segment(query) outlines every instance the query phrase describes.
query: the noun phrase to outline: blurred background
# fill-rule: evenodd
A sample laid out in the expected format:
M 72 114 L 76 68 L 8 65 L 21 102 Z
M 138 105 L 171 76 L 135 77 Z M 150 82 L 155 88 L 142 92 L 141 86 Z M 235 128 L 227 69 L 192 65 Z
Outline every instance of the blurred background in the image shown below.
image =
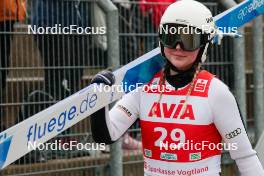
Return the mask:
M 126 64 L 158 46 L 157 30 L 160 18 L 167 6 L 176 0 L 139 0 L 133 1 L 123 0 L 0 0 L 0 78 L 1 82 L 0 95 L 0 131 L 4 130 L 63 99 L 88 85 L 95 73 L 107 68 L 114 69 Z M 235 95 L 239 104 L 248 133 L 254 147 L 264 127 L 263 102 L 263 20 L 261 16 L 257 21 L 248 23 L 240 30 L 244 38 L 237 39 L 225 38 L 220 46 L 215 45 L 209 49 L 209 55 L 204 67 L 213 73 L 227 84 Z M 12 175 L 23 176 L 34 175 L 93 176 L 143 175 L 143 160 L 141 151 L 140 132 L 139 125 L 136 121 L 129 131 L 115 144 L 109 147 L 105 151 L 89 150 L 79 151 L 75 150 L 69 151 L 34 151 L 17 161 L 0 172 L 0 175 Z M 68 35 L 60 34 L 28 34 L 28 25 L 34 25 L 43 27 L 52 26 L 60 23 L 62 27 L 73 25 L 84 27 L 99 27 L 106 26 L 106 34 L 81 35 L 75 34 Z M 91 137 L 89 119 L 86 118 L 51 141 L 61 140 L 64 144 L 74 140 L 82 143 L 93 142 Z M 228 153 L 223 152 L 222 163 L 222 175 L 229 176 L 237 175 L 235 164 L 230 158 Z M 240 3 L 230 0 L 230 2 L 214 1 L 201 1 L 216 15 L 229 8 L 231 3 Z

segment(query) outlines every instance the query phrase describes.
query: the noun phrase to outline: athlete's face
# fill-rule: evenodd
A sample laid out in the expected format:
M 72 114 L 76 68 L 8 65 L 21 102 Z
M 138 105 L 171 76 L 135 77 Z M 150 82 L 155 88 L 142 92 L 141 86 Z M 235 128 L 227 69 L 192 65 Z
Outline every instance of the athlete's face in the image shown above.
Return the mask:
M 178 43 L 175 49 L 171 49 L 166 47 L 164 47 L 164 52 L 166 57 L 178 70 L 182 70 L 183 71 L 189 69 L 193 64 L 196 59 L 197 56 L 200 49 L 200 48 L 197 49 L 193 51 L 186 51 L 181 48 L 179 44 Z

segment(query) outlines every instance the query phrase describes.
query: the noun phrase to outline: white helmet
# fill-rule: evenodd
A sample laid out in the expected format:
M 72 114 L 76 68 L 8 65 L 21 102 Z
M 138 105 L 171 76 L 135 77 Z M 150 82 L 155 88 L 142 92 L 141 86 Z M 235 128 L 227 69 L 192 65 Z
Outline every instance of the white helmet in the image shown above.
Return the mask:
M 179 0 L 168 7 L 161 18 L 160 22 L 160 26 L 161 25 L 168 23 L 175 23 L 194 27 L 200 29 L 204 32 L 209 34 L 215 32 L 212 30 L 216 30 L 215 25 L 211 11 L 205 6 L 201 3 L 193 0 Z
M 201 34 L 197 35 L 193 35 L 193 41 L 187 41 L 185 47 L 184 38 L 178 38 L 174 40 L 179 40 L 184 44 L 182 44 L 185 49 L 191 51 L 198 48 L 203 48 L 199 51 L 201 52 L 198 56 L 200 61 L 205 62 L 207 49 L 211 39 L 213 39 L 216 32 L 216 27 L 212 15 L 211 11 L 205 6 L 201 3 L 193 0 L 179 0 L 168 7 L 161 18 L 160 23 L 160 42 L 161 50 L 164 57 L 163 50 L 164 46 L 169 47 L 170 45 L 166 46 L 166 42 L 173 42 L 172 39 L 166 39 L 161 36 L 161 32 L 164 28 L 165 25 L 171 24 L 187 26 L 192 28 L 196 30 Z M 206 40 L 200 38 L 206 36 Z M 171 49 L 176 46 L 172 45 Z M 169 36 L 170 38 L 173 36 Z

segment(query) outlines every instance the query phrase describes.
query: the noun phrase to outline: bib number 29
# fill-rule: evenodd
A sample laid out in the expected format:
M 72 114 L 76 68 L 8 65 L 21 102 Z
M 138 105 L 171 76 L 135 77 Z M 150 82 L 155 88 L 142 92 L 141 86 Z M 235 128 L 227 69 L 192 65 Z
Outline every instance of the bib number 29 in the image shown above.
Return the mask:
M 175 142 L 183 144 L 184 142 L 185 144 L 186 137 L 185 139 L 185 134 L 183 130 L 178 128 L 176 128 L 172 130 L 169 135 L 170 135 L 171 140 Z M 154 144 L 156 147 L 160 147 L 162 143 L 163 145 L 165 142 L 166 137 L 168 136 L 168 132 L 166 128 L 160 127 L 155 127 L 154 130 L 154 132 L 161 132 L 161 134 L 159 138 L 154 142 Z

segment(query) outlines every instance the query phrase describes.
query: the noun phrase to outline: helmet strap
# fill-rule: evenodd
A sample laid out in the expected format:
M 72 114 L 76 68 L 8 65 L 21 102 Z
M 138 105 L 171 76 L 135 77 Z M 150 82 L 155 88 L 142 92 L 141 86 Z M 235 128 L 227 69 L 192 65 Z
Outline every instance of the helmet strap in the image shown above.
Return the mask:
M 207 50 L 210 43 L 208 42 L 207 42 L 204 47 L 201 48 L 201 50 L 203 50 L 202 53 L 201 58 L 200 56 L 200 60 L 203 64 L 205 62 L 207 55 Z M 203 48 L 203 49 L 202 49 L 202 48 Z

